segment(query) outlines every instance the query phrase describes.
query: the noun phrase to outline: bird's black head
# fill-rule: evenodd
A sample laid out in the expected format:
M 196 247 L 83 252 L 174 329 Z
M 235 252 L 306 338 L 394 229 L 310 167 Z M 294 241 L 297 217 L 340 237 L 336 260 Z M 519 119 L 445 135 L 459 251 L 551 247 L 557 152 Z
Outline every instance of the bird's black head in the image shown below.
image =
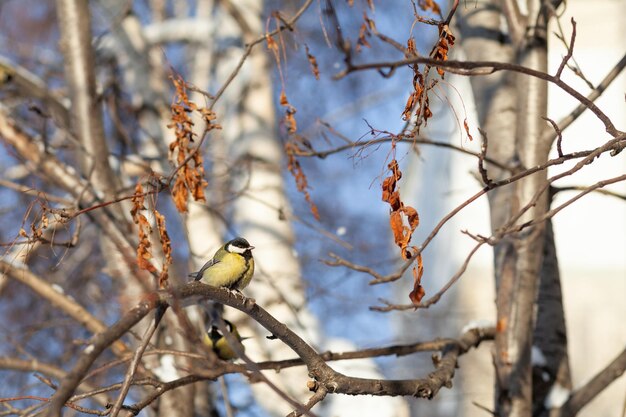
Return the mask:
M 251 246 L 247 240 L 241 237 L 237 237 L 226 244 L 226 250 L 229 252 L 233 252 L 241 254 L 248 253 L 255 247 Z
M 209 339 L 211 340 L 213 344 L 218 343 L 216 342 L 224 336 L 222 334 L 216 326 L 212 326 L 207 332 Z
M 210 339 L 215 343 L 221 338 L 224 337 L 222 333 L 219 329 L 217 325 L 213 324 L 212 324 L 210 329 L 207 331 L 207 335 L 208 333 Z M 228 331 L 228 332 L 233 333 L 234 329 L 234 325 L 228 320 L 224 319 L 224 322 Z

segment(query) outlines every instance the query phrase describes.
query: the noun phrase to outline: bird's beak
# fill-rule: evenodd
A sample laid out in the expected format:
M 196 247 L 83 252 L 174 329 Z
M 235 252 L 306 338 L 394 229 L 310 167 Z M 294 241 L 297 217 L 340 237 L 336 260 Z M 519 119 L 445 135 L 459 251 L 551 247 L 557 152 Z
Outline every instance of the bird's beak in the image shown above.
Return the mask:
M 250 250 L 252 250 L 256 248 L 254 246 L 250 246 L 249 249 Z

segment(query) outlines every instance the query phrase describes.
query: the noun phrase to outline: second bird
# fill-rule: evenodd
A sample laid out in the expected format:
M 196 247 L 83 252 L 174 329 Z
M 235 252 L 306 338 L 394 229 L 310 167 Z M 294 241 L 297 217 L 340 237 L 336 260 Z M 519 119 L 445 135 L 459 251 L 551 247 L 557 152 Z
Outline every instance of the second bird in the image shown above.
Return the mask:
M 220 359 L 228 361 L 237 358 L 237 354 L 231 346 L 226 338 L 219 330 L 216 326 L 212 326 L 204 335 L 203 342 L 207 347 L 215 352 Z M 241 337 L 235 325 L 228 320 L 224 320 L 225 323 L 229 332 L 240 342 L 246 339 Z M 242 348 L 245 352 L 245 348 L 242 344 Z
M 196 280 L 212 286 L 240 290 L 246 287 L 250 282 L 254 272 L 254 260 L 252 254 L 254 247 L 250 245 L 248 241 L 242 237 L 238 237 L 226 243 L 220 247 L 211 260 L 208 261 L 200 270 L 189 275 Z

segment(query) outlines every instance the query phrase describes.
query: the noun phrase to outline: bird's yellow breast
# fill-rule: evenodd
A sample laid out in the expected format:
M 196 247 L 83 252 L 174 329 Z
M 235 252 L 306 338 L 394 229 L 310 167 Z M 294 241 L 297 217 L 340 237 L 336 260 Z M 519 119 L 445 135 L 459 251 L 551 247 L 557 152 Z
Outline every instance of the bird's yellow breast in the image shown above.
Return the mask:
M 254 267 L 254 261 L 251 259 L 246 260 L 246 258 L 238 254 L 228 253 L 221 260 L 210 267 L 203 273 L 202 280 L 206 284 L 218 287 L 225 287 L 242 289 L 249 283 L 253 273 Z

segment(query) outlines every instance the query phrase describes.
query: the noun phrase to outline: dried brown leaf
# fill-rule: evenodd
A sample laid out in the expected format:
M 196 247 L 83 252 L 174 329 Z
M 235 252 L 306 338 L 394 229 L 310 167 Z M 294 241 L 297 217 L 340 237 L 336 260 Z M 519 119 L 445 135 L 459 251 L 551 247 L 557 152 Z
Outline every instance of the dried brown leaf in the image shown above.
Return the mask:
M 423 266 L 421 254 L 416 256 L 417 268 L 414 266 L 412 271 L 414 280 L 413 290 L 410 292 L 409 297 L 412 303 L 416 306 L 419 304 L 425 295 L 425 291 L 421 284 L 421 280 L 423 273 Z
M 305 49 L 308 61 L 310 65 L 312 73 L 313 73 L 317 81 L 320 79 L 320 74 L 318 64 L 316 58 L 310 52 L 309 48 L 305 43 Z
M 431 11 L 441 16 L 441 10 L 438 5 L 434 0 L 419 0 L 418 2 L 418 6 L 424 11 Z
M 363 47 L 371 48 L 371 44 L 367 41 L 367 37 L 371 37 L 372 33 L 370 32 L 375 29 L 375 25 L 373 21 L 369 18 L 364 11 L 363 16 L 364 23 L 360 26 L 359 35 L 357 40 L 356 51 L 360 52 Z
M 403 213 L 406 215 L 409 225 L 411 232 L 415 231 L 415 230 L 419 225 L 419 217 L 418 213 L 416 209 L 410 206 L 404 206 L 402 209 Z
M 417 55 L 417 53 L 415 39 L 412 37 L 407 40 L 407 52 L 406 56 L 408 57 Z
M 278 55 L 279 54 L 279 50 L 277 42 L 268 34 L 265 36 L 268 49 L 274 53 Z
M 192 145 L 197 135 L 193 132 L 194 124 L 190 116 L 191 112 L 195 111 L 199 113 L 205 123 L 205 133 L 215 129 L 221 129 L 219 125 L 214 123 L 217 117 L 211 109 L 198 106 L 189 99 L 187 92 L 187 84 L 181 76 L 173 74 L 170 78 L 176 90 L 175 96 L 171 105 L 172 122 L 167 126 L 175 132 L 175 140 L 169 145 L 170 159 L 174 161 L 178 169 L 175 172 L 174 182 L 171 188 L 172 198 L 178 211 L 187 212 L 187 201 L 190 196 L 197 201 L 205 201 L 204 189 L 207 185 L 204 175 L 204 171 L 202 154 Z
M 167 233 L 165 217 L 159 212 L 155 209 L 154 213 L 157 225 L 157 228 L 162 249 L 164 256 L 164 260 L 162 269 L 161 273 L 159 277 L 159 288 L 163 289 L 167 288 L 168 284 L 168 276 L 169 267 L 172 263 L 172 253 L 171 242 L 168 233 Z
M 420 302 L 425 293 L 420 284 L 423 271 L 423 267 L 421 254 L 414 248 L 409 247 L 413 233 L 419 225 L 419 215 L 416 209 L 410 206 L 406 206 L 401 200 L 400 193 L 397 185 L 402 176 L 397 160 L 393 159 L 387 166 L 391 173 L 388 177 L 384 178 L 382 186 L 382 199 L 389 204 L 391 209 L 389 222 L 393 235 L 395 244 L 400 248 L 402 258 L 407 260 L 414 258 L 417 265 L 413 268 L 414 274 L 414 287 L 409 296 L 415 305 Z
M 470 141 L 473 141 L 473 138 L 470 132 L 469 124 L 468 123 L 467 119 L 464 119 L 464 127 Z
M 299 162 L 296 157 L 298 150 L 297 145 L 292 141 L 288 141 L 285 145 L 285 152 L 287 156 L 288 168 L 289 171 L 295 179 L 297 188 L 304 196 L 315 219 L 320 220 L 319 210 L 312 200 L 309 191 L 309 187 L 307 178 Z
M 444 61 L 448 60 L 448 56 L 449 48 L 454 45 L 455 41 L 455 37 L 451 32 L 448 25 L 443 24 L 438 25 L 439 35 L 438 41 L 437 43 L 431 52 L 431 55 L 433 59 Z M 445 74 L 443 68 L 438 67 L 437 71 L 442 78 Z

